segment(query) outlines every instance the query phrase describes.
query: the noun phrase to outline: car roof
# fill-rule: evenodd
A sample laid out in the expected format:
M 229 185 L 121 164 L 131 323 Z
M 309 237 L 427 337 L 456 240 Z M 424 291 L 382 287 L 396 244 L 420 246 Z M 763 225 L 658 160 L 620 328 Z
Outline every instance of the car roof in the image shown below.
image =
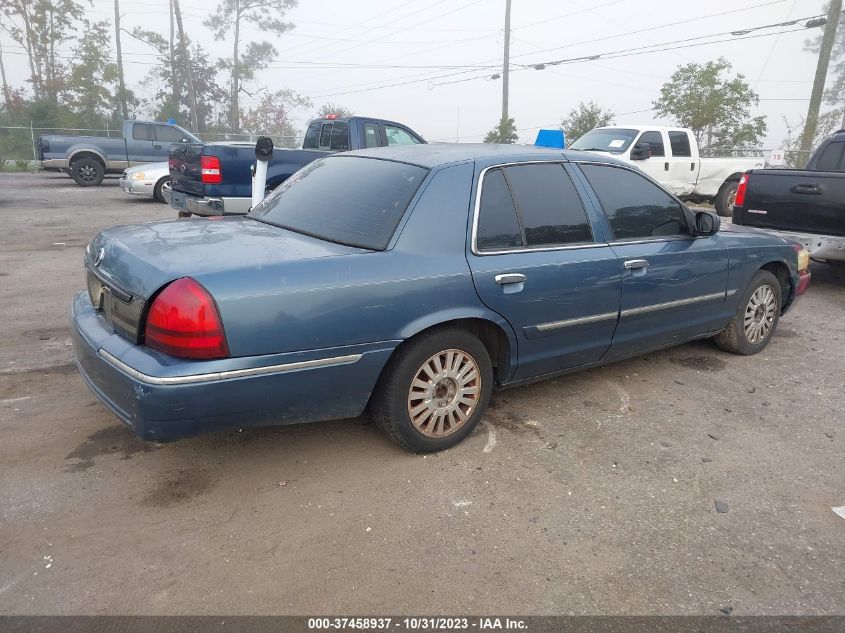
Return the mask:
M 482 160 L 490 164 L 536 160 L 556 160 L 622 163 L 615 159 L 592 153 L 516 144 L 450 143 L 433 143 L 413 145 L 397 145 L 344 152 L 338 156 L 356 156 L 403 162 L 430 168 L 457 163 Z

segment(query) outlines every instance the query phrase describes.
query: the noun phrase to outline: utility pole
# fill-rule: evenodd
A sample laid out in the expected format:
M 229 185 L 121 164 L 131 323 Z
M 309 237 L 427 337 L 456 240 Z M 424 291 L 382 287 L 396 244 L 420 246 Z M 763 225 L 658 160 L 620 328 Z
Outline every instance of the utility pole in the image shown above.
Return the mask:
M 178 88 L 176 63 L 175 59 L 174 44 L 175 39 L 174 32 L 174 15 L 173 0 L 169 0 L 169 57 L 171 77 L 171 100 L 174 111 L 174 117 L 176 118 L 179 111 L 179 104 L 180 102 Z
M 2 86 L 5 104 L 8 116 L 11 117 L 12 115 L 11 97 L 9 85 L 6 80 L 5 68 L 2 55 L 2 43 L 0 43 L 0 76 L 2 76 Z
M 187 41 L 183 26 L 179 0 L 173 0 L 173 6 L 176 19 L 179 38 L 180 48 L 185 67 L 188 91 L 191 108 L 191 120 L 193 124 L 195 133 L 199 132 L 196 95 L 190 59 L 187 45 Z
M 502 75 L 503 81 L 502 106 L 502 112 L 501 125 L 506 126 L 508 119 L 509 76 L 509 53 L 510 35 L 511 29 L 510 25 L 511 17 L 511 0 L 506 0 L 504 38 L 504 48 L 503 71 Z
M 837 26 L 840 18 L 842 4 L 842 0 L 830 0 L 829 10 L 820 49 L 811 97 L 801 142 L 800 149 L 807 154 L 811 150 L 817 127 L 819 111 L 825 85 L 828 67 L 835 39 Z
M 121 46 L 120 21 L 119 0 L 114 0 L 116 50 L 119 88 L 120 95 L 119 96 L 121 107 L 122 116 L 123 120 L 129 120 L 124 79 Z

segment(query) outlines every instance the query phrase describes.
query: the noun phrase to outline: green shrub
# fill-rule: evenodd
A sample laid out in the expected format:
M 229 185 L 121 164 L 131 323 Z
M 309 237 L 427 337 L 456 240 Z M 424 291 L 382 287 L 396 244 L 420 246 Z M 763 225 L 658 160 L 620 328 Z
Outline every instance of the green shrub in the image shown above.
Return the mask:
M 23 171 L 27 170 L 29 166 L 29 162 L 28 160 L 24 160 L 18 159 L 19 160 L 15 160 L 15 164 L 18 170 Z

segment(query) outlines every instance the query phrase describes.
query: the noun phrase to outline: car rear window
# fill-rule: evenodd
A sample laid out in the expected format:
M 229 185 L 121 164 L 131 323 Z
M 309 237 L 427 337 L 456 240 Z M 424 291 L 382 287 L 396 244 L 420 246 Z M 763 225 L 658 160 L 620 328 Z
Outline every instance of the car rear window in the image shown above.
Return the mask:
M 297 172 L 281 185 L 250 213 L 248 217 L 293 231 L 337 243 L 375 250 L 385 250 L 408 205 L 428 172 L 419 166 L 377 159 L 337 156 L 312 162 Z

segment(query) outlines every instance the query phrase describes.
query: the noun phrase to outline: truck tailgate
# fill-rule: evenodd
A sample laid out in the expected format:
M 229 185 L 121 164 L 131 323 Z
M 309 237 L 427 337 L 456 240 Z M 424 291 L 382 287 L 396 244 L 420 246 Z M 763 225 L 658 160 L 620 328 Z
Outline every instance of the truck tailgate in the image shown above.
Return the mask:
M 173 143 L 170 148 L 169 163 L 171 178 L 171 185 L 174 190 L 201 196 L 203 195 L 203 184 L 201 178 L 201 168 L 200 159 L 203 147 L 203 143 Z
M 736 208 L 736 221 L 742 225 L 769 229 L 841 236 L 845 234 L 845 174 L 833 172 L 788 170 L 755 170 L 750 174 L 743 206 Z

